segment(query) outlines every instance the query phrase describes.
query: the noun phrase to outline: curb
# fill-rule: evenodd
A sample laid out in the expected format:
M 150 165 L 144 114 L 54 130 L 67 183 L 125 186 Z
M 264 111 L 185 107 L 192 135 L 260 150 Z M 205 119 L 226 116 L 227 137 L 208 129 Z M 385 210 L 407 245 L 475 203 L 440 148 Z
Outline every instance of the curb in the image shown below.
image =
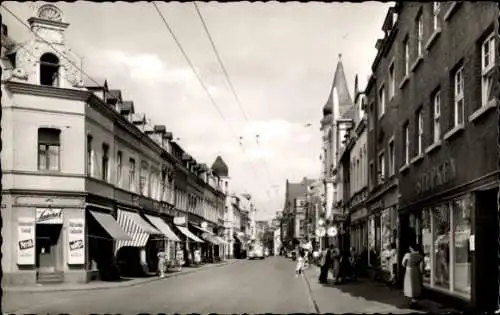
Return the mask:
M 320 314 L 321 314 L 321 312 L 317 303 L 315 299 L 314 298 L 310 284 L 308 277 L 305 273 L 307 271 L 304 271 L 302 275 L 307 287 L 308 293 L 309 303 L 313 306 L 310 308 L 314 309 L 315 313 Z
M 180 276 L 189 274 L 194 273 L 205 270 L 224 266 L 236 263 L 241 262 L 240 260 L 232 260 L 234 261 L 225 262 L 217 264 L 211 265 L 206 266 L 206 267 L 190 269 L 183 272 L 179 272 L 165 275 L 165 277 L 161 278 L 157 276 L 138 281 L 131 283 L 126 282 L 122 284 L 118 285 L 110 285 L 95 287 L 68 288 L 60 287 L 55 287 L 53 288 L 49 287 L 38 289 L 23 289 L 23 287 L 5 287 L 1 290 L 4 292 L 21 293 L 41 293 L 52 292 L 75 291 L 88 291 L 117 288 L 132 287 L 144 284 L 167 279 L 172 278 L 176 278 Z

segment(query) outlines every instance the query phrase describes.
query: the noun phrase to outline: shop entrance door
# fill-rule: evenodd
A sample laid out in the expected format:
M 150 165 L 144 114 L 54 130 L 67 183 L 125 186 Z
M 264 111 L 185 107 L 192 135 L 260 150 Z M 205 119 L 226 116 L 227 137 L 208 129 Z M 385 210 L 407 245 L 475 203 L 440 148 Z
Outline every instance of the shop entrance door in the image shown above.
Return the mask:
M 60 244 L 59 240 L 61 235 L 62 225 L 60 224 L 37 224 L 36 229 L 36 265 L 39 273 L 53 273 L 59 271 L 60 251 Z

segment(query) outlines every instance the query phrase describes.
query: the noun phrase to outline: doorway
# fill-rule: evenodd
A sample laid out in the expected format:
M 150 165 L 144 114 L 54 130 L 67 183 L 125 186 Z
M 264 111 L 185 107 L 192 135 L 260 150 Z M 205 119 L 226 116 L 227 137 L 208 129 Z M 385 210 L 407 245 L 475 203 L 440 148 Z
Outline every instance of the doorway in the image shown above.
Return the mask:
M 60 237 L 61 237 L 62 224 L 36 224 L 36 266 L 38 270 L 38 273 L 53 273 L 59 271 L 62 265 L 61 260 L 62 257 Z

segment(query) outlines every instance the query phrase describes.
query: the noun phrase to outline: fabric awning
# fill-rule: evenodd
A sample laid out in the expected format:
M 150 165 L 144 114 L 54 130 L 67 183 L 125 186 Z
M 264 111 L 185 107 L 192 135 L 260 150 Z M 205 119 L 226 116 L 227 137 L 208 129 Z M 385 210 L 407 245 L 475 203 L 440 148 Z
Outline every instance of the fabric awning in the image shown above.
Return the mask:
M 180 240 L 171 229 L 169 225 L 159 217 L 154 216 L 150 215 L 145 215 L 148 220 L 159 230 L 161 231 L 166 238 L 172 241 L 175 241 L 180 242 Z
M 98 212 L 89 210 L 91 214 L 111 237 L 116 240 L 132 240 L 132 237 L 125 232 L 115 220 L 112 215 L 105 213 Z
M 221 237 L 216 235 L 215 237 L 218 241 L 220 245 L 227 244 L 229 244 Z
M 117 250 L 122 247 L 126 246 L 135 247 L 144 247 L 148 240 L 150 235 L 162 235 L 162 233 L 147 222 L 137 213 L 129 211 L 118 209 L 118 222 L 122 228 L 125 231 L 132 236 L 132 241 L 119 241 L 116 248 Z
M 204 243 L 204 241 L 199 238 L 189 231 L 186 227 L 180 226 L 176 226 L 182 234 L 183 234 L 192 240 L 199 243 Z
M 201 237 L 203 239 L 206 241 L 215 245 L 219 245 L 219 241 L 215 238 L 215 234 L 201 227 L 191 224 L 191 226 L 202 232 Z

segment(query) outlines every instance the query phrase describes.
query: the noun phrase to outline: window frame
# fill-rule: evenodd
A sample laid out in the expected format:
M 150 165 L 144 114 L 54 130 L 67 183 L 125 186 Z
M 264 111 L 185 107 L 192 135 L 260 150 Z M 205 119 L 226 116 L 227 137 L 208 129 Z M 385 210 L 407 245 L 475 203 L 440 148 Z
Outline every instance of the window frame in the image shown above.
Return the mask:
M 417 133 L 416 131 L 417 140 L 417 144 L 416 142 L 417 148 L 417 156 L 423 154 L 424 150 L 424 145 L 423 141 L 424 133 L 424 125 L 423 108 L 421 107 L 417 110 L 416 115 L 416 127 Z
M 379 119 L 383 117 L 385 114 L 386 101 L 385 98 L 385 84 L 382 84 L 379 89 L 378 94 L 378 102 L 379 104 L 378 113 L 379 111 L 378 116 Z
M 121 150 L 117 151 L 117 183 L 118 187 L 121 187 L 122 185 L 122 179 L 123 161 L 123 154 Z
M 136 162 L 134 158 L 129 158 L 129 189 L 130 191 L 135 193 L 136 191 L 136 166 L 137 168 Z
M 464 87 L 464 78 L 463 76 L 464 66 L 462 65 L 456 69 L 454 73 L 453 78 L 453 102 L 454 102 L 453 106 L 454 120 L 453 118 L 454 128 L 464 124 L 465 118 L 465 110 Z M 459 104 L 460 100 L 462 102 L 461 109 L 462 118 L 459 122 Z M 458 81 L 458 77 L 460 78 Z
M 404 72 L 403 71 L 404 77 L 410 76 L 409 75 L 410 71 L 410 62 L 409 43 L 409 37 L 407 34 L 406 36 L 403 40 L 403 53 L 402 55 L 404 63 L 404 68 L 403 66 Z
M 392 60 L 388 68 L 389 84 L 389 100 L 391 100 L 395 95 L 396 84 L 395 79 L 395 62 L 393 61 Z
M 403 165 L 408 165 L 410 160 L 410 137 L 409 128 L 409 124 L 408 122 L 403 125 Z
M 101 179 L 104 181 L 108 182 L 110 177 L 109 167 L 110 165 L 110 161 L 109 154 L 110 148 L 108 144 L 104 143 L 103 142 L 102 147 L 101 172 Z
M 377 184 L 382 184 L 385 182 L 386 178 L 385 158 L 385 150 L 381 150 L 377 155 Z
M 421 10 L 418 15 L 416 20 L 417 22 L 417 57 L 419 57 L 423 56 L 423 35 L 424 31 L 423 18 L 423 13 Z
M 433 129 L 433 143 L 437 143 L 441 138 L 441 91 L 437 90 L 434 94 L 433 96 L 432 107 Z M 435 110 L 438 109 L 440 110 Z
M 390 139 L 388 143 L 388 162 L 389 166 L 388 169 L 389 177 L 395 174 L 395 150 L 394 139 Z
M 436 1 L 434 1 L 433 4 L 432 12 L 433 16 L 433 31 L 437 31 L 440 27 L 439 13 L 440 13 L 441 7 L 441 3 Z
M 493 79 L 491 75 L 495 66 L 496 59 L 496 55 L 495 48 L 496 50 L 495 41 L 495 32 L 491 32 L 481 43 L 481 106 L 487 106 L 489 102 L 489 93 L 491 88 L 493 84 Z M 485 49 L 484 50 L 486 44 L 488 44 L 488 65 L 485 65 L 486 56 Z
M 40 127 L 37 131 L 37 170 L 47 172 L 61 172 L 61 129 L 55 128 Z M 57 148 L 57 160 L 56 169 L 50 169 L 51 165 L 51 152 L 50 148 Z M 46 134 L 53 133 L 51 136 L 57 137 L 57 141 L 46 141 L 40 140 L 41 136 L 45 131 Z M 44 166 L 42 168 L 41 161 L 41 157 L 42 147 L 44 148 L 43 151 Z M 47 138 L 50 136 L 46 136 Z

